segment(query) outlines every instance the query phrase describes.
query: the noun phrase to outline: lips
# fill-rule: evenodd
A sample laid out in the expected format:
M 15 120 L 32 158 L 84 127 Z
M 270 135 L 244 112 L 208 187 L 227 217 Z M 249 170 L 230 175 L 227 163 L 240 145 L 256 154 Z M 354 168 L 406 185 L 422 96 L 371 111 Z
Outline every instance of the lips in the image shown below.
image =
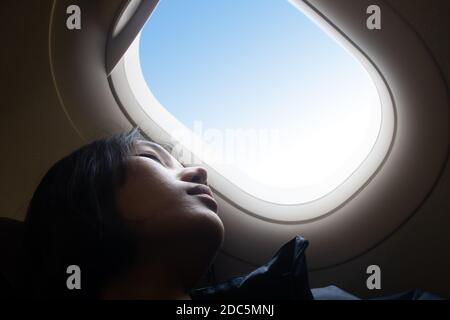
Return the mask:
M 213 197 L 212 191 L 211 190 L 208 186 L 200 184 L 192 188 L 188 189 L 187 193 L 191 195 L 196 195 L 205 194 L 211 196 L 209 197 Z
M 187 193 L 190 195 L 197 196 L 212 210 L 217 213 L 218 207 L 218 205 L 214 198 L 211 190 L 208 186 L 199 184 L 192 188 L 188 189 Z

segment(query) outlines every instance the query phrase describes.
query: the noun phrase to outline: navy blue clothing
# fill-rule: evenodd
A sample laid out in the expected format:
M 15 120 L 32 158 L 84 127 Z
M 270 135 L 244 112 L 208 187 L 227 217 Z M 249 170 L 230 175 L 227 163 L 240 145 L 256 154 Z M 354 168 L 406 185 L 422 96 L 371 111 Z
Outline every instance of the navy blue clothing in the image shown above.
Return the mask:
M 305 252 L 309 242 L 300 236 L 297 236 L 282 246 L 270 260 L 269 262 L 246 275 L 231 278 L 224 282 L 211 286 L 192 290 L 190 293 L 192 299 L 211 300 L 269 299 L 278 300 L 292 299 L 303 300 L 361 300 L 361 299 L 335 286 L 331 286 L 323 288 L 310 289 L 307 268 Z M 372 300 L 428 300 L 440 299 L 438 296 L 421 290 L 412 290 L 397 294 L 369 299 Z
M 306 299 L 311 300 L 313 297 L 309 285 L 306 261 L 306 257 L 304 253 L 308 245 L 308 241 L 298 235 L 296 237 L 282 246 L 276 253 L 269 262 L 246 275 L 232 278 L 222 283 L 209 287 L 202 288 L 191 291 L 191 299 L 216 300 L 243 299 Z

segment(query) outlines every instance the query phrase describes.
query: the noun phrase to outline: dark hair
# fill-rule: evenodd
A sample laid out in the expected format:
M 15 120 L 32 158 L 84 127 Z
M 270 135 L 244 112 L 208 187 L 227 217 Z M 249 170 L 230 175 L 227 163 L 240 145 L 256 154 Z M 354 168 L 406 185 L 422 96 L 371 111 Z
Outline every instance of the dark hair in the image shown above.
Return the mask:
M 29 205 L 25 223 L 25 243 L 30 255 L 33 272 L 33 295 L 45 298 L 69 298 L 73 297 L 90 298 L 98 297 L 105 282 L 112 275 L 123 271 L 132 263 L 133 257 L 132 237 L 125 227 L 115 206 L 115 189 L 124 183 L 126 175 L 126 159 L 131 153 L 135 141 L 143 139 L 138 130 L 134 129 L 130 132 L 116 135 L 93 142 L 79 149 L 56 163 L 45 175 L 36 190 Z M 78 265 L 81 271 L 81 290 L 69 290 L 66 285 L 66 281 L 69 276 L 66 269 L 71 265 Z

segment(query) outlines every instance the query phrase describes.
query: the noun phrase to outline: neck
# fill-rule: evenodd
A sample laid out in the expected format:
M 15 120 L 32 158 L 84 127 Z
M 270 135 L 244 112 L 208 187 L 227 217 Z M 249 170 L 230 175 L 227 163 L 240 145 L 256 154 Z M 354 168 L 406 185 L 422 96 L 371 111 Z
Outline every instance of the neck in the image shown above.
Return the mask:
M 150 263 L 138 263 L 125 274 L 116 277 L 110 280 L 102 294 L 101 299 L 132 299 L 179 300 L 190 300 L 189 289 L 184 283 L 180 273 L 172 268 L 168 267 L 160 262 L 154 262 Z

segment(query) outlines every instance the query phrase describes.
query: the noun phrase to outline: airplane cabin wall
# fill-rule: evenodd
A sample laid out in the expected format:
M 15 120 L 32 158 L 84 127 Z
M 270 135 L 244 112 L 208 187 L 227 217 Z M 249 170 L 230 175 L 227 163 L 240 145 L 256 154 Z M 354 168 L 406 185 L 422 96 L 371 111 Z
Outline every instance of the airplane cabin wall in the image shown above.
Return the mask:
M 1 75 L 0 142 L 1 153 L 0 164 L 0 216 L 24 219 L 27 203 L 42 176 L 50 165 L 85 142 L 74 130 L 60 105 L 53 83 L 49 62 L 48 30 L 52 0 L 42 1 L 10 2 L 7 15 L 3 16 L 0 23 L 3 44 L 0 55 Z M 318 287 L 334 284 L 361 296 L 372 296 L 413 288 L 423 288 L 450 298 L 450 196 L 450 167 L 448 162 L 436 186 L 423 205 L 411 219 L 378 247 L 351 261 L 335 267 L 310 273 L 311 287 Z M 450 2 L 439 0 L 412 1 L 408 0 L 385 0 L 407 21 L 412 25 L 429 48 L 441 69 L 448 85 L 450 81 L 450 47 L 448 33 L 450 22 L 447 18 L 450 11 Z M 219 254 L 217 262 L 217 274 L 222 278 L 251 270 L 251 266 Z M 382 291 L 370 291 L 366 289 L 366 267 L 371 264 L 379 264 L 382 271 Z

